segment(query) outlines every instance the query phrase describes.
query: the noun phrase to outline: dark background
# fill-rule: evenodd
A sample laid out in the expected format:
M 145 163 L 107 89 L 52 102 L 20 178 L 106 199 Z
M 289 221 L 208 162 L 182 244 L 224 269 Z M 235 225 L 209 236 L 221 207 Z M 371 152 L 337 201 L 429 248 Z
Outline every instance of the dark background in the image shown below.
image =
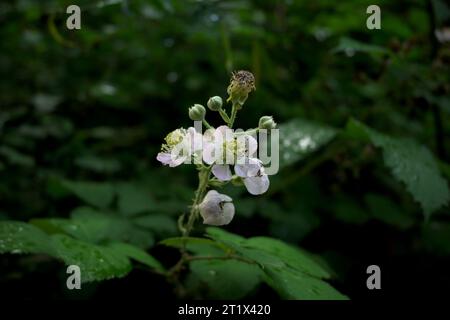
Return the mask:
M 51 1 L 15 0 L 0 3 L 0 219 L 27 221 L 34 218 L 53 217 L 65 218 L 82 203 L 61 186 L 61 180 L 132 184 L 155 204 L 146 213 L 167 216 L 173 221 L 190 203 L 196 183 L 195 172 L 187 166 L 170 169 L 155 161 L 165 134 L 179 127 L 191 125 L 186 109 L 194 103 L 204 104 L 213 94 L 225 97 L 231 71 L 241 69 L 251 70 L 255 74 L 257 90 L 251 94 L 236 123 L 241 128 L 255 127 L 260 116 L 272 114 L 280 125 L 299 118 L 342 129 L 350 118 L 354 118 L 381 132 L 396 137 L 409 137 L 431 150 L 445 178 L 449 179 L 450 45 L 435 38 L 435 30 L 450 30 L 450 6 L 442 0 L 424 1 L 377 1 L 382 11 L 382 30 L 367 30 L 366 25 L 368 1 L 162 1 Z M 327 152 L 327 147 L 283 168 L 277 176 L 271 178 L 273 190 L 258 199 L 230 189 L 238 212 L 227 230 L 246 236 L 266 235 L 281 239 L 320 255 L 336 273 L 332 285 L 352 299 L 372 298 L 427 297 L 437 296 L 450 287 L 450 220 L 448 205 L 436 210 L 429 221 L 425 221 L 421 208 L 385 168 L 381 154 L 371 143 L 356 141 L 345 143 L 340 140 L 333 143 L 337 150 L 309 170 L 304 167 Z M 83 285 L 82 293 L 66 291 L 63 263 L 45 256 L 4 254 L 0 258 L 0 295 L 9 298 L 144 298 L 175 298 L 171 288 L 161 277 L 136 267 L 127 277 Z M 65 29 L 65 7 L 77 3 L 82 9 L 82 28 L 76 32 Z M 382 291 L 367 291 L 365 269 L 371 264 L 380 265 L 382 273 Z M 177 261 L 177 251 L 155 246 L 147 249 L 165 265 L 170 266 Z M 262 284 L 250 297 L 279 299 L 272 289 Z M 155 234 L 156 241 L 178 233 L 170 227 L 167 233 Z M 368 196 L 373 195 L 386 206 L 374 207 Z M 209 123 L 219 124 L 219 116 L 208 112 Z

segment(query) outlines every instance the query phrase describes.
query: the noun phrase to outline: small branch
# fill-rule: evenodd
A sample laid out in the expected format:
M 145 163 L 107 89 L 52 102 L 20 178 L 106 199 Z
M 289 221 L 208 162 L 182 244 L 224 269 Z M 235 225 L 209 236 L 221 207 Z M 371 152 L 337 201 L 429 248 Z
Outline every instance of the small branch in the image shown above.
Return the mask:
M 219 113 L 224 121 L 224 122 L 228 124 L 230 123 L 230 119 L 225 110 L 221 108 L 220 110 L 219 108 Z

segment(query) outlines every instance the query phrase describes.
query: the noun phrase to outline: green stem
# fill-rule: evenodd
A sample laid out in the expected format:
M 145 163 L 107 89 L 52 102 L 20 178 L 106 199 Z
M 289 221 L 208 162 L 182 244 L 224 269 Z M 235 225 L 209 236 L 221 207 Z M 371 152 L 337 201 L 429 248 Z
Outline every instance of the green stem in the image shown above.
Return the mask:
M 225 121 L 228 125 L 230 121 L 230 119 L 227 114 L 225 110 L 221 108 L 220 110 L 219 108 L 219 113 L 224 121 L 224 123 Z
M 238 109 L 238 104 L 234 103 L 236 104 L 233 104 L 230 118 L 229 123 L 229 128 L 232 128 L 235 120 L 236 118 L 237 113 Z
M 207 187 L 209 182 L 209 178 L 211 170 L 211 167 L 206 167 L 208 168 L 202 169 L 199 173 L 199 184 L 197 190 L 195 194 L 195 198 L 191 208 L 187 224 L 183 232 L 183 237 L 188 237 L 192 229 L 198 213 L 198 206 L 201 202 L 206 192 Z
M 212 128 L 210 124 L 204 119 L 202 121 L 204 126 L 208 129 Z

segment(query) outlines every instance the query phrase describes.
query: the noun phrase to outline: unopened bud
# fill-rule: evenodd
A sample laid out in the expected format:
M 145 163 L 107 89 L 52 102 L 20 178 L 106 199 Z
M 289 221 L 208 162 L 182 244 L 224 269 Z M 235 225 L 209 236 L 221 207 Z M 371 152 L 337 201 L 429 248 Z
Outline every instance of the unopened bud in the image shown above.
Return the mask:
M 194 121 L 200 121 L 204 120 L 206 112 L 206 111 L 205 107 L 199 104 L 196 104 L 189 108 L 189 118 Z
M 207 103 L 208 108 L 213 111 L 217 111 L 221 109 L 223 104 L 222 98 L 219 96 L 214 96 L 209 99 Z
M 276 126 L 276 124 L 272 116 L 264 116 L 260 118 L 258 128 L 261 129 L 268 129 L 266 130 L 274 129 Z
M 206 195 L 203 201 L 199 204 L 198 208 L 200 213 L 203 218 L 203 223 L 210 225 L 219 226 L 229 224 L 233 218 L 235 213 L 235 208 L 233 204 L 232 199 L 228 195 L 221 194 L 214 190 L 210 190 Z

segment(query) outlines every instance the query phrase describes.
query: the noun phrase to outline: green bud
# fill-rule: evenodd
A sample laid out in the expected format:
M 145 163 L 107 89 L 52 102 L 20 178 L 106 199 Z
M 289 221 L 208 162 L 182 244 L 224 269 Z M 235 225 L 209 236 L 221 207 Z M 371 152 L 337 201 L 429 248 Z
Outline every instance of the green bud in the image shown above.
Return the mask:
M 276 127 L 276 123 L 274 121 L 272 116 L 264 116 L 260 118 L 259 123 L 258 129 L 266 129 L 268 130 L 273 129 Z
M 213 111 L 217 111 L 221 109 L 223 104 L 222 98 L 219 96 L 214 96 L 209 99 L 207 103 L 208 108 Z
M 206 111 L 205 107 L 199 104 L 196 104 L 189 108 L 189 118 L 194 121 L 200 121 L 204 120 L 206 112 Z

